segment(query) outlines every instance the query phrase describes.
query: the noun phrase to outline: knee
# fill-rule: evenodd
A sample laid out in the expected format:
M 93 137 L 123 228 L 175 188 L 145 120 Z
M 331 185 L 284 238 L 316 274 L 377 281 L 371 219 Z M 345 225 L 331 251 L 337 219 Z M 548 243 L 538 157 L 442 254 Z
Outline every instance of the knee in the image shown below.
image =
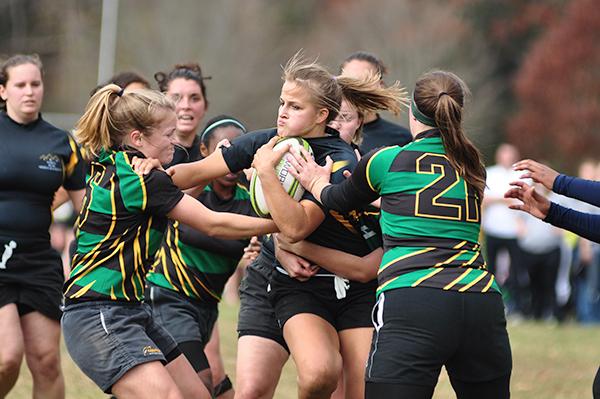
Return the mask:
M 235 399 L 256 399 L 272 397 L 272 392 L 274 391 L 275 387 L 268 384 L 263 381 L 252 381 L 241 379 L 236 382 Z
M 23 357 L 23 351 L 15 350 L 17 351 L 11 351 L 0 353 L 0 375 L 13 375 L 19 373 Z
M 338 380 L 342 367 L 341 360 L 336 359 L 334 362 L 324 365 L 312 365 L 299 372 L 298 379 L 299 390 L 307 397 L 323 397 L 331 395 L 335 390 L 337 386 Z
M 61 373 L 60 355 L 57 349 L 42 353 L 28 354 L 28 365 L 34 378 L 47 381 L 53 381 L 60 377 Z

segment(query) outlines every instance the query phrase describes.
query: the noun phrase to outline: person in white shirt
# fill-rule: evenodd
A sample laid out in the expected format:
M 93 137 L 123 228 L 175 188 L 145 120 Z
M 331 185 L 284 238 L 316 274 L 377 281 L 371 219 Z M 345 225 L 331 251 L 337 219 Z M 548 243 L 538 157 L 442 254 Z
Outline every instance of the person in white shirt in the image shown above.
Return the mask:
M 519 179 L 519 173 L 513 170 L 512 166 L 519 158 L 519 153 L 516 147 L 510 144 L 504 143 L 497 148 L 495 159 L 497 164 L 487 168 L 486 187 L 482 204 L 482 227 L 485 237 L 487 256 L 488 270 L 498 276 L 505 295 L 505 302 L 509 313 L 526 313 L 525 299 L 527 295 L 528 279 L 527 271 L 519 265 L 520 252 L 517 240 L 518 230 L 518 216 L 507 207 L 515 200 L 504 198 L 504 194 L 510 187 L 509 183 Z M 509 256 L 509 266 L 508 277 L 502 279 L 503 272 L 497 270 L 498 253 L 505 249 Z

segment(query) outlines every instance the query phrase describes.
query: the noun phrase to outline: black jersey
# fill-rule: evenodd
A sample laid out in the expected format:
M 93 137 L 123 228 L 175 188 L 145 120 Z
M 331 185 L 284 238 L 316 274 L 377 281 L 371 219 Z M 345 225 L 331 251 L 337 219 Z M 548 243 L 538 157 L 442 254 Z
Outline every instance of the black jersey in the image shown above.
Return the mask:
M 330 210 L 322 206 L 309 192 L 305 192 L 303 199 L 312 201 L 319 205 L 325 214 L 325 219 L 314 232 L 309 235 L 306 240 L 322 246 L 338 250 L 358 256 L 364 256 L 373 250 L 364 238 L 362 232 L 358 230 L 354 218 L 359 217 L 367 217 L 357 212 L 340 213 Z M 327 136 L 306 139 L 312 148 L 316 162 L 324 166 L 327 155 L 332 158 L 333 164 L 331 179 L 332 183 L 339 183 L 345 180 L 343 174 L 344 170 L 352 171 L 357 163 L 357 159 L 351 146 L 339 138 L 339 134 L 335 129 L 327 128 Z M 277 134 L 276 129 L 267 129 L 246 134 L 234 140 L 230 147 L 221 149 L 224 159 L 230 171 L 235 172 L 251 166 L 255 152 Z M 275 266 L 279 265 L 275 259 L 274 252 L 274 245 L 271 239 L 264 243 L 260 254 L 264 261 Z M 332 274 L 326 270 L 322 269 L 317 274 Z
M 67 303 L 92 300 L 106 300 L 136 302 L 143 300 L 145 276 L 153 262 L 155 253 L 161 244 L 167 225 L 167 214 L 177 205 L 184 195 L 173 183 L 170 177 L 163 171 L 154 169 L 148 175 L 140 176 L 134 172 L 131 163 L 133 156 L 144 158 L 143 154 L 120 151 L 102 151 L 99 157 L 91 163 L 91 174 L 87 184 L 85 197 L 77 227 L 77 249 L 72 261 L 72 269 L 69 280 L 65 283 L 64 292 Z
M 249 243 L 249 239 L 234 240 L 211 237 L 186 225 L 170 221 L 168 230 L 160 249 L 157 253 L 153 269 L 147 276 L 148 281 L 161 287 L 175 291 L 190 298 L 215 304 L 219 302 L 225 285 L 228 279 L 234 272 L 243 254 L 243 250 Z M 252 209 L 249 194 L 243 186 L 239 185 L 235 188 L 233 197 L 229 199 L 222 199 L 213 191 L 211 186 L 207 186 L 197 199 L 209 209 L 219 212 L 226 212 L 252 216 L 256 216 Z
M 42 246 L 49 247 L 49 227 L 52 221 L 51 206 L 56 191 L 61 185 L 68 190 L 79 190 L 85 188 L 85 167 L 75 140 L 66 132 L 53 126 L 40 117 L 35 121 L 25 125 L 15 122 L 4 112 L 0 112 L 0 240 L 8 242 L 15 241 L 16 251 L 34 246 Z M 8 261 L 6 267 L 17 266 Z
M 202 158 L 200 151 L 200 137 L 196 134 L 192 143 L 190 147 L 183 146 L 178 144 L 174 146 L 175 151 L 171 162 L 163 166 L 166 168 L 182 163 L 187 163 L 192 162 L 198 160 Z
M 377 115 L 377 119 L 363 125 L 363 140 L 360 146 L 360 150 L 361 154 L 365 154 L 374 149 L 386 146 L 396 145 L 403 146 L 412 141 L 412 136 L 409 130 L 402 126 L 383 119 L 380 115 Z

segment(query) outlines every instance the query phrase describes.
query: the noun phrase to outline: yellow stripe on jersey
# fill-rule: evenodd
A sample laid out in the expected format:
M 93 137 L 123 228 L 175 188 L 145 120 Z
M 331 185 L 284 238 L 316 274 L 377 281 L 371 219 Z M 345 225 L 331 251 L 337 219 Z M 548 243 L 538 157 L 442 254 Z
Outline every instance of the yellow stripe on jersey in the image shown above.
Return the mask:
M 72 298 L 78 298 L 85 294 L 95 283 L 97 281 L 95 280 L 83 287 L 74 294 L 73 294 Z
M 125 286 L 126 272 L 126 266 L 123 257 L 123 247 L 121 244 L 119 251 L 119 264 L 122 276 L 121 282 L 122 288 L 122 292 L 125 298 L 126 298 L 129 302 L 130 298 L 127 294 Z M 134 289 L 135 291 L 135 286 Z M 137 299 L 137 294 L 136 297 Z
M 476 252 L 469 260 L 461 265 L 461 267 L 468 266 L 472 264 L 480 255 L 480 252 Z
M 371 163 L 376 156 L 381 152 L 392 148 L 394 147 L 385 147 L 375 152 L 377 153 L 373 154 L 367 163 L 366 170 L 366 176 L 367 182 L 369 186 L 374 192 L 379 192 L 373 186 L 373 185 L 370 179 L 370 175 L 369 171 L 370 169 Z
M 433 247 L 429 247 L 422 250 L 414 252 L 401 256 L 390 261 L 384 265 L 380 266 L 378 273 L 379 274 L 388 267 L 398 261 L 408 258 L 431 251 L 437 249 Z
M 68 136 L 69 144 L 71 148 L 72 152 L 68 163 L 65 168 L 65 174 L 70 177 L 75 167 L 79 161 L 79 159 L 77 155 L 77 146 L 75 142 L 71 136 Z
M 422 283 L 424 281 L 432 277 L 437 274 L 443 270 L 445 270 L 443 268 L 439 268 L 434 270 L 433 271 L 414 282 L 411 286 L 411 287 L 415 287 Z
M 458 277 L 454 280 L 448 284 L 442 289 L 447 290 L 448 290 L 458 283 L 460 281 L 465 277 L 472 271 L 475 269 L 467 269 Z
M 450 263 L 465 253 L 469 251 L 465 250 L 461 250 L 456 254 L 444 261 L 436 264 L 435 267 L 439 267 Z
M 488 273 L 487 271 L 484 271 L 480 276 L 476 278 L 471 282 L 460 289 L 459 288 L 459 292 L 463 292 L 468 290 L 470 288 L 476 284 L 485 277 Z
M 488 283 L 484 288 L 482 291 L 482 293 L 484 293 L 488 291 L 492 285 L 495 279 L 493 274 L 490 274 L 490 279 Z
M 334 173 L 341 169 L 349 164 L 349 161 L 347 160 L 343 160 L 345 161 L 337 161 L 333 163 L 331 173 Z
M 104 242 L 108 240 L 111 236 L 116 224 L 116 209 L 114 197 L 115 196 L 114 183 L 114 176 L 111 176 L 110 180 L 111 188 L 111 208 L 112 215 L 111 220 L 111 224 L 106 235 L 100 240 L 92 250 L 83 256 L 79 264 L 75 266 L 73 270 L 77 269 L 85 262 L 87 258 L 91 257 L 87 263 L 81 267 L 88 268 L 81 275 L 74 278 L 71 284 L 67 288 L 64 292 L 68 292 L 77 281 L 82 277 L 86 275 L 105 261 L 115 253 L 114 251 L 100 262 L 96 264 L 92 267 L 89 266 L 95 259 L 98 256 L 99 252 L 97 251 Z M 92 202 L 90 199 L 90 204 Z

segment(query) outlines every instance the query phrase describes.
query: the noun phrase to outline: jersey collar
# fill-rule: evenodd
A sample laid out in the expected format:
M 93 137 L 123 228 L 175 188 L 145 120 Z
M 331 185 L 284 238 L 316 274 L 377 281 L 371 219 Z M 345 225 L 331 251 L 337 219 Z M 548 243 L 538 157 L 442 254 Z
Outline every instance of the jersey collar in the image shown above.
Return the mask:
M 424 131 L 419 133 L 414 139 L 414 141 L 425 138 L 441 137 L 441 132 L 436 128 L 433 129 L 426 130 Z

